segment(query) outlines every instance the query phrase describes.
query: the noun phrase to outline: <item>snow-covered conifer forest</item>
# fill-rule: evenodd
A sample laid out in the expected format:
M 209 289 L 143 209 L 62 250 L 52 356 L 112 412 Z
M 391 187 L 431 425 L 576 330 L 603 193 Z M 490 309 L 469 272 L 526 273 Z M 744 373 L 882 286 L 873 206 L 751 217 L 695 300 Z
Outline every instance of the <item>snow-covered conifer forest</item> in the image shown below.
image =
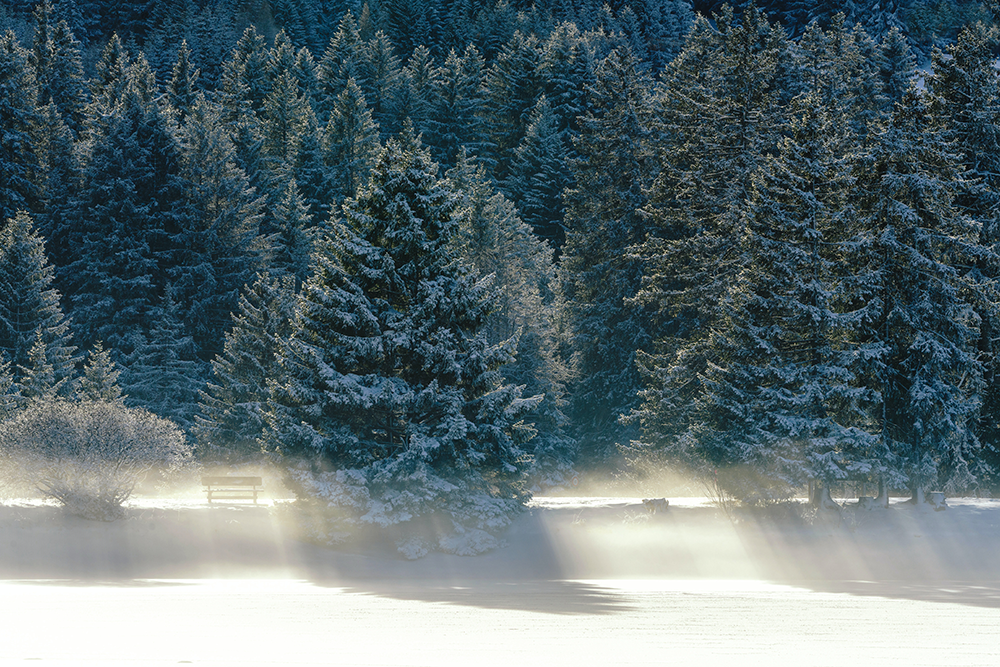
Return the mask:
M 1000 485 L 1000 84 L 996 3 L 899 1 L 718 3 L 681 0 L 500 0 L 494 4 L 448 0 L 187 0 L 127 3 L 98 0 L 6 0 L 0 13 L 0 415 L 10 424 L 41 402 L 113 403 L 172 421 L 203 466 L 267 459 L 278 464 L 299 496 L 336 509 L 338 525 L 392 526 L 445 515 L 467 551 L 485 550 L 533 492 L 568 485 L 581 474 L 657 469 L 681 471 L 744 503 L 768 503 L 846 480 L 893 490 L 987 491 Z M 400 547 L 417 555 L 427 548 L 417 533 Z

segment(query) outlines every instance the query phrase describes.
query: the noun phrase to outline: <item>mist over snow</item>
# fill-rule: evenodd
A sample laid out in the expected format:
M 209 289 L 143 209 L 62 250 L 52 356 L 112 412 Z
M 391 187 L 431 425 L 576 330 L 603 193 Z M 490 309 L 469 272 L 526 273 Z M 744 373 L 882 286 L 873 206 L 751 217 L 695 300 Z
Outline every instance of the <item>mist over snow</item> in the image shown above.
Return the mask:
M 1000 547 L 1000 500 L 950 499 L 947 511 L 937 512 L 894 501 L 888 510 L 817 513 L 740 511 L 730 517 L 704 498 L 671 498 L 669 509 L 650 514 L 639 498 L 539 497 L 503 536 L 505 547 L 474 558 L 435 553 L 407 561 L 391 545 L 358 541 L 333 549 L 303 541 L 303 526 L 283 503 L 209 505 L 193 494 L 172 499 L 138 497 L 128 504 L 125 517 L 114 523 L 87 521 L 44 501 L 14 501 L 0 506 L 1 665 L 33 660 L 50 665 L 106 664 L 297 665 L 508 665 L 513 663 L 569 665 L 791 665 L 795 664 L 994 665 L 1000 648 L 1000 565 L 994 557 Z

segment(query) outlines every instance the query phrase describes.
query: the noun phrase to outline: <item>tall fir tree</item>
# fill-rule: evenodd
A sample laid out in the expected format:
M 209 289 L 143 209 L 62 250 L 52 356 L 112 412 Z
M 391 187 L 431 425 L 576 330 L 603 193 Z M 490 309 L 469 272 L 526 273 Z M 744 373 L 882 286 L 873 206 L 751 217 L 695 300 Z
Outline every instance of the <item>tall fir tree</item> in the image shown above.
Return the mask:
M 125 74 L 122 93 L 109 107 L 101 106 L 111 99 L 101 95 L 94 101 L 96 115 L 90 128 L 81 190 L 69 207 L 74 221 L 59 244 L 70 251 L 69 263 L 57 268 L 57 282 L 69 300 L 77 338 L 85 348 L 102 339 L 117 360 L 130 349 L 130 341 L 136 333 L 147 331 L 166 279 L 166 267 L 171 261 L 170 236 L 184 224 L 183 187 L 178 177 L 180 153 L 169 114 L 157 104 L 155 80 L 145 60 L 140 56 Z
M 952 143 L 964 172 L 956 202 L 960 211 L 974 219 L 980 227 L 980 243 L 996 251 L 1000 242 L 1000 101 L 1000 79 L 994 67 L 993 51 L 998 41 L 996 30 L 979 24 L 966 28 L 947 52 L 935 51 L 933 59 L 933 74 L 928 79 L 928 87 L 934 98 L 934 112 Z M 989 447 L 985 456 L 995 467 L 1000 460 L 995 451 L 1000 441 L 1000 431 L 992 417 L 1000 404 L 1000 324 L 988 304 L 981 304 L 976 308 L 980 318 L 980 333 L 978 347 L 984 367 L 983 405 L 977 427 L 977 434 L 981 442 Z M 1000 279 L 1000 266 L 982 256 L 973 270 L 973 279 L 987 283 Z
M 190 109 L 195 103 L 198 92 L 198 80 L 200 76 L 200 70 L 195 67 L 191 61 L 191 52 L 186 40 L 182 40 L 166 89 L 167 97 L 171 106 L 177 113 L 177 121 L 182 123 Z
M 233 327 L 226 333 L 223 352 L 212 361 L 212 377 L 200 395 L 200 407 L 193 433 L 207 460 L 252 458 L 261 454 L 260 439 L 266 427 L 268 394 L 267 381 L 277 376 L 276 354 L 281 341 L 287 338 L 291 331 L 296 295 L 294 280 L 289 274 L 275 279 L 265 274 L 258 274 L 255 281 L 245 289 L 233 314 Z
M 66 385 L 72 382 L 76 361 L 69 321 L 62 312 L 59 293 L 54 287 L 54 271 L 46 256 L 44 239 L 36 232 L 29 214 L 22 212 L 7 222 L 0 232 L 0 351 L 13 365 L 16 381 L 22 382 L 24 368 L 33 368 L 43 361 L 52 378 L 51 384 Z M 44 359 L 33 359 L 32 352 L 36 345 L 42 345 L 35 353 L 44 353 Z
M 494 173 L 501 181 L 508 175 L 511 156 L 522 140 L 541 89 L 541 82 L 538 75 L 539 48 L 537 35 L 515 32 L 510 44 L 506 44 L 490 65 L 484 75 L 484 92 L 486 103 L 482 111 L 489 138 L 487 157 L 492 164 Z
M 331 204 L 343 202 L 345 198 L 354 196 L 365 181 L 380 149 L 378 128 L 367 106 L 363 92 L 350 78 L 337 98 L 323 136 L 325 162 L 328 172 L 329 193 L 332 197 Z
M 645 240 L 649 225 L 640 212 L 648 203 L 647 191 L 657 174 L 655 160 L 651 159 L 653 111 L 650 100 L 652 81 L 627 48 L 615 50 L 597 66 L 589 111 L 580 121 L 581 129 L 575 145 L 578 158 L 572 163 L 575 185 L 567 194 L 566 239 L 559 270 L 569 349 L 575 364 L 569 411 L 580 442 L 583 463 L 589 467 L 602 466 L 620 459 L 619 446 L 638 438 L 638 429 L 620 423 L 619 418 L 637 407 L 641 380 L 635 361 L 636 350 L 651 351 L 652 313 L 628 303 L 640 290 L 643 268 L 630 249 Z
M 568 166 L 569 142 L 568 130 L 560 128 L 560 121 L 551 108 L 547 97 L 543 94 L 534 108 L 524 137 L 514 154 L 504 188 L 509 197 L 516 203 L 524 220 L 534 229 L 536 234 L 556 249 L 560 249 L 565 241 L 563 191 L 572 184 L 572 175 Z
M 528 446 L 534 460 L 528 470 L 533 488 L 569 487 L 575 474 L 576 442 L 570 435 L 564 408 L 569 369 L 560 355 L 559 325 L 562 304 L 556 292 L 556 276 L 552 249 L 535 236 L 531 227 L 521 220 L 514 205 L 491 184 L 484 165 L 478 165 L 462 150 L 457 165 L 446 174 L 459 199 L 457 212 L 459 227 L 456 240 L 461 258 L 482 275 L 493 275 L 498 293 L 497 303 L 483 325 L 489 341 L 495 344 L 513 337 L 517 338 L 516 359 L 502 368 L 505 382 L 523 387 L 524 394 L 543 398 L 523 419 L 538 431 Z
M 915 491 L 935 484 L 961 488 L 975 484 L 977 441 L 974 425 L 980 409 L 984 367 L 977 348 L 980 335 L 978 307 L 995 302 L 993 279 L 978 280 L 966 269 L 983 261 L 996 261 L 992 249 L 980 244 L 980 225 L 953 205 L 962 176 L 956 154 L 932 119 L 925 97 L 912 90 L 898 106 L 891 122 L 878 137 L 871 154 L 857 165 L 858 183 L 852 193 L 858 210 L 852 260 L 852 298 L 869 306 L 861 341 L 879 354 L 870 355 L 865 379 L 868 387 L 879 393 L 880 401 L 873 415 L 890 482 L 906 481 Z
M 183 191 L 184 214 L 180 219 L 184 222 L 172 230 L 168 273 L 184 324 L 198 346 L 199 357 L 206 362 L 221 351 L 223 333 L 229 325 L 231 312 L 235 308 L 240 290 L 269 259 L 269 245 L 261 235 L 263 199 L 257 196 L 243 171 L 236 166 L 235 151 L 222 120 L 222 110 L 199 94 L 177 136 L 181 152 L 178 174 Z
M 82 129 L 84 112 L 87 99 L 87 90 L 82 62 L 81 47 L 66 21 L 56 17 L 54 5 L 47 1 L 35 7 L 35 26 L 32 46 L 29 57 L 37 81 L 38 105 L 54 104 L 75 134 Z
M 142 407 L 162 417 L 172 420 L 187 433 L 193 426 L 198 407 L 199 393 L 208 378 L 208 364 L 197 359 L 197 349 L 193 339 L 185 330 L 177 305 L 172 296 L 172 290 L 168 285 L 155 315 L 155 321 L 148 334 L 135 334 L 130 346 L 132 350 L 125 360 L 125 369 L 121 378 L 122 388 L 127 395 L 126 404 L 132 407 Z
M 357 83 L 362 81 L 365 73 L 363 63 L 363 41 L 358 29 L 358 25 L 351 11 L 346 11 L 338 27 L 317 66 L 317 77 L 319 89 L 319 101 L 317 112 L 320 123 L 325 125 L 329 120 L 333 103 L 342 92 L 351 78 Z
M 35 166 L 35 157 L 31 147 L 31 130 L 37 112 L 35 102 L 37 97 L 35 80 L 28 62 L 28 52 L 22 48 L 13 32 L 9 31 L 0 37 L 0 129 L 0 186 L 0 221 L 16 215 L 19 210 L 30 210 L 34 207 L 35 191 L 30 178 Z
M 271 414 L 265 440 L 270 450 L 280 452 L 291 465 L 300 460 L 310 472 L 296 477 L 302 493 L 317 493 L 321 484 L 362 489 L 367 500 L 331 499 L 357 520 L 384 525 L 403 523 L 420 516 L 442 512 L 465 531 L 502 526 L 525 498 L 522 475 L 525 441 L 531 431 L 517 425 L 522 403 L 517 388 L 501 382 L 500 367 L 512 359 L 513 340 L 491 346 L 481 328 L 494 294 L 488 282 L 464 271 L 449 248 L 456 230 L 454 193 L 435 176 L 437 168 L 410 132 L 389 141 L 376 164 L 370 183 L 344 207 L 344 223 L 334 224 L 316 251 L 312 278 L 304 285 L 291 334 L 278 351 L 279 372 L 272 382 Z
M 308 277 L 313 246 L 311 231 L 313 227 L 311 214 L 298 189 L 296 181 L 292 179 L 288 184 L 275 210 L 276 235 L 273 240 L 274 252 L 270 262 L 271 271 L 279 276 L 284 275 L 293 276 L 296 285 L 301 285 Z
M 103 348 L 101 343 L 97 342 L 88 354 L 85 366 L 79 383 L 78 396 L 80 400 L 123 404 L 125 399 L 118 382 L 121 371 L 112 359 L 109 352 Z
M 461 53 L 451 51 L 439 70 L 438 87 L 434 117 L 429 123 L 430 131 L 426 139 L 434 152 L 434 156 L 444 164 L 454 164 L 460 148 L 464 146 L 472 153 L 479 155 L 485 153 L 487 139 L 483 119 L 484 100 L 482 91 L 483 65 L 482 57 L 474 46 L 470 45 Z

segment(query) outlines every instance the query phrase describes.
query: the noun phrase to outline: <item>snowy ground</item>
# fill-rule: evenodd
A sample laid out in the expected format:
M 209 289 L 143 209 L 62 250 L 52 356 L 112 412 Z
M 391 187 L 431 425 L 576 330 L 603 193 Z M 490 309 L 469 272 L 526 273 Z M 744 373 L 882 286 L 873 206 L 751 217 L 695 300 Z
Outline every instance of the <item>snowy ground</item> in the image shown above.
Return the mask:
M 935 513 L 896 503 L 890 510 L 821 515 L 807 522 L 790 515 L 737 515 L 733 521 L 701 499 L 672 499 L 669 511 L 649 516 L 637 498 L 542 498 L 510 532 L 506 549 L 473 559 L 436 554 L 414 562 L 360 548 L 327 549 L 302 543 L 280 507 L 208 506 L 198 499 L 136 501 L 125 520 L 104 525 L 70 517 L 55 507 L 33 502 L 0 505 L 0 664 L 87 665 L 583 665 L 998 665 L 1000 656 L 1000 501 L 950 499 L 948 511 Z

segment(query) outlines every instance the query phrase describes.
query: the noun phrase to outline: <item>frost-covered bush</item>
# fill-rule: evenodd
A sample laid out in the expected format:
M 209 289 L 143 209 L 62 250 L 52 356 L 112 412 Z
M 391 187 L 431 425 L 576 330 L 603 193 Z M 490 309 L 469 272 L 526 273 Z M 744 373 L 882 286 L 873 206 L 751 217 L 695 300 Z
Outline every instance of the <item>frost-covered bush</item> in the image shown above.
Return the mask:
M 109 521 L 121 517 L 123 503 L 129 498 L 136 484 L 153 468 L 174 470 L 190 458 L 191 450 L 180 430 L 171 422 L 138 408 L 129 408 L 117 403 L 94 401 L 49 401 L 34 403 L 15 418 L 0 425 L 0 453 L 17 471 L 22 480 L 33 485 L 44 495 L 58 501 L 75 514 L 92 519 Z

